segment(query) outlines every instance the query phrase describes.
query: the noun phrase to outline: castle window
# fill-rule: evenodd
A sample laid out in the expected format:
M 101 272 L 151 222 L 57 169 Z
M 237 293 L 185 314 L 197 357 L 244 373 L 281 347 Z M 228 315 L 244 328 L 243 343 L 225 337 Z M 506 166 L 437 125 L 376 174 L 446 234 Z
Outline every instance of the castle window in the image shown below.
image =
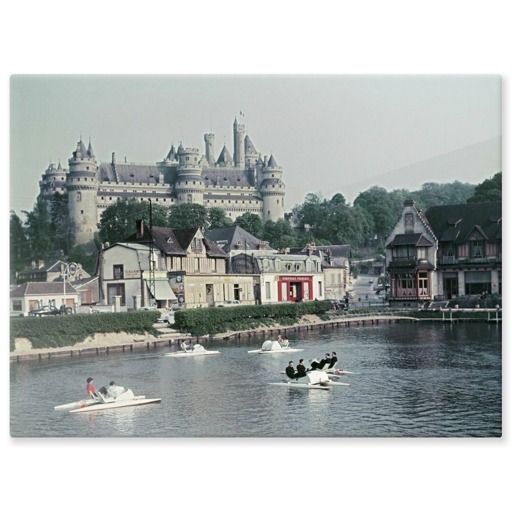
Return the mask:
M 80 212 L 83 216 L 84 212 L 82 209 Z
M 77 193 L 77 202 L 80 202 L 82 199 L 82 195 L 80 191 L 78 192 Z

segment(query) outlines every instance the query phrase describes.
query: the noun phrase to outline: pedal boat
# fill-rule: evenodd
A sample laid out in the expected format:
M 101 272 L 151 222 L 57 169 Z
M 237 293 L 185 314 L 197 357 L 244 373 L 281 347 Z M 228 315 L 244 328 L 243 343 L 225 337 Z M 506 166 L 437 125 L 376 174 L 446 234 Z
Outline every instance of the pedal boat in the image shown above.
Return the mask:
M 262 345 L 261 349 L 253 350 L 249 350 L 248 353 L 268 354 L 283 353 L 289 353 L 302 351 L 303 349 L 292 348 L 288 346 L 288 341 L 280 342 L 276 340 L 266 340 Z
M 326 372 L 319 370 L 315 370 L 307 372 L 306 376 L 296 379 L 287 379 L 280 382 L 270 383 L 271 385 L 282 386 L 293 388 L 315 389 L 320 390 L 329 390 L 335 386 L 348 386 L 351 384 L 332 381 Z
M 221 353 L 218 351 L 207 350 L 200 344 L 195 344 L 191 349 L 183 347 L 185 346 L 182 343 L 182 349 L 179 351 L 166 353 L 165 356 L 170 357 L 174 357 L 178 358 L 183 357 L 192 357 L 197 356 L 214 355 Z

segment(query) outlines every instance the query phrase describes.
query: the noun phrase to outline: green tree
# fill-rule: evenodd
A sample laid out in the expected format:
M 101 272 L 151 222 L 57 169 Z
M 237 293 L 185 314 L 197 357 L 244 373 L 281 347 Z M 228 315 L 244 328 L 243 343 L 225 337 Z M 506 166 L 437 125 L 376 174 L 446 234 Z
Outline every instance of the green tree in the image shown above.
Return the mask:
M 263 239 L 263 223 L 260 216 L 256 214 L 249 212 L 245 212 L 244 214 L 236 218 L 235 224 L 251 234 L 257 238 Z
M 233 221 L 228 217 L 225 210 L 217 207 L 213 207 L 208 209 L 208 228 L 210 229 L 217 228 L 228 227 L 233 225 Z
M 500 171 L 491 178 L 487 179 L 483 182 L 475 187 L 474 193 L 467 201 L 467 203 L 488 202 L 502 202 L 502 173 Z
M 10 215 L 10 265 L 11 271 L 19 271 L 26 267 L 30 261 L 30 256 L 29 243 L 21 219 L 12 209 Z
M 69 251 L 69 247 L 73 247 L 73 234 L 69 232 L 68 196 L 57 192 L 52 197 L 50 201 L 50 221 L 55 233 L 54 247 L 57 251 L 61 251 L 67 254 Z
M 263 239 L 269 242 L 270 246 L 276 249 L 279 249 L 296 246 L 297 240 L 290 223 L 284 219 L 279 219 L 276 221 L 268 221 L 264 224 L 263 233 Z
M 378 186 L 374 186 L 358 195 L 354 202 L 354 206 L 356 206 L 366 213 L 368 228 L 372 228 L 374 231 L 372 238 L 377 241 L 382 241 L 392 230 L 403 208 L 403 200 L 399 203 L 393 195 L 388 192 L 383 188 Z
M 99 241 L 102 243 L 108 242 L 111 244 L 119 242 L 125 239 L 136 231 L 136 220 L 143 220 L 148 227 L 150 223 L 150 206 L 148 202 L 138 201 L 134 199 L 127 200 L 120 200 L 110 206 L 101 214 L 99 226 Z M 161 226 L 166 227 L 168 224 L 168 210 L 164 206 L 151 204 L 151 222 L 153 226 Z
M 51 224 L 46 206 L 43 201 L 37 201 L 31 212 L 23 211 L 26 216 L 25 224 L 26 230 L 25 231 L 29 245 L 31 257 L 34 259 L 39 259 L 44 260 L 54 256 L 54 245 L 55 231 Z
M 171 228 L 180 229 L 198 227 L 203 227 L 208 230 L 209 225 L 209 221 L 207 208 L 200 204 L 188 203 L 170 206 L 169 219 L 169 224 Z

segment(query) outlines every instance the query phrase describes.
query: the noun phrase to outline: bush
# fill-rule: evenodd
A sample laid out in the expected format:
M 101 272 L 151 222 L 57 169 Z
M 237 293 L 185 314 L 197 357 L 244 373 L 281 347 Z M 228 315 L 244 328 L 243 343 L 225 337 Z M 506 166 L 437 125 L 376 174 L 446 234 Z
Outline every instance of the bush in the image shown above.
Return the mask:
M 13 317 L 10 321 L 10 352 L 15 350 L 15 338 L 26 338 L 32 343 L 32 347 L 38 349 L 71 346 L 84 341 L 88 337 L 98 333 L 112 333 L 127 332 L 133 334 L 151 334 L 158 335 L 158 331 L 153 326 L 160 316 L 158 311 L 139 311 L 134 312 L 68 315 L 48 317 Z
M 314 301 L 310 302 L 275 304 L 269 305 L 239 306 L 227 308 L 188 309 L 176 311 L 174 328 L 180 331 L 190 333 L 195 336 L 210 334 L 215 334 L 232 330 L 236 331 L 241 330 L 253 329 L 278 323 L 284 325 L 290 325 L 297 322 L 301 317 L 308 314 L 321 315 L 326 313 L 331 306 L 329 301 Z

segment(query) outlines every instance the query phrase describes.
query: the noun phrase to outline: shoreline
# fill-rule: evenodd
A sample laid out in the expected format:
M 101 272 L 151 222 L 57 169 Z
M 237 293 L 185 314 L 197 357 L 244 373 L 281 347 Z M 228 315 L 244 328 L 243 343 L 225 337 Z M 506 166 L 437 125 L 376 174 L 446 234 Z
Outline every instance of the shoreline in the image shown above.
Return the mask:
M 215 340 L 237 340 L 255 338 L 264 340 L 278 334 L 289 335 L 297 332 L 330 328 L 389 324 L 403 322 L 440 322 L 447 323 L 470 322 L 474 321 L 481 322 L 494 323 L 494 319 L 488 320 L 476 319 L 426 318 L 422 319 L 405 315 L 360 315 L 340 316 L 327 320 L 321 320 L 317 315 L 306 315 L 297 324 L 285 325 L 276 324 L 271 327 L 266 326 L 259 329 L 254 329 L 239 331 L 230 331 L 213 335 L 193 336 L 189 334 L 176 332 L 157 336 L 151 335 L 136 335 L 124 332 L 120 333 L 98 333 L 82 342 L 72 346 L 54 348 L 34 349 L 28 339 L 20 338 L 15 339 L 16 349 L 10 353 L 10 362 L 14 363 L 63 357 L 81 357 L 122 352 L 132 352 L 140 350 L 149 350 L 164 346 L 171 347 L 184 341 L 195 340 L 200 343 L 207 344 Z
M 279 334 L 287 335 L 291 333 L 319 329 L 382 324 L 397 323 L 401 321 L 416 322 L 417 318 L 405 316 L 397 316 L 369 315 L 358 317 L 338 317 L 334 319 L 324 321 L 313 315 L 308 315 L 298 323 L 290 325 L 279 325 L 242 331 L 230 331 L 214 335 L 194 336 L 183 333 L 176 333 L 172 335 L 162 335 L 157 337 L 152 335 L 135 335 L 128 333 L 99 333 L 73 346 L 53 348 L 36 349 L 32 348 L 30 341 L 24 338 L 16 339 L 16 349 L 10 353 L 10 363 L 67 357 L 81 357 L 122 352 L 132 352 L 140 350 L 148 350 L 163 346 L 172 346 L 186 340 L 194 339 L 203 343 L 209 343 L 214 340 L 262 338 Z

